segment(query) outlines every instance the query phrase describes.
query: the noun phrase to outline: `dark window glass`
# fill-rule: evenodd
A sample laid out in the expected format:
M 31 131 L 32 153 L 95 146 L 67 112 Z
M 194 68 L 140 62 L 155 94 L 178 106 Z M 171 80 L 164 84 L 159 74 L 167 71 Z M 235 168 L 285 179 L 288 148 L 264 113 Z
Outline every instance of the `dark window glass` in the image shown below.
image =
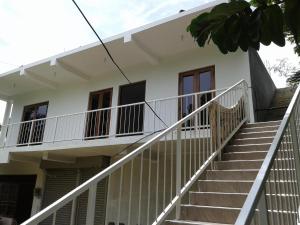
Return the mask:
M 46 122 L 45 118 L 47 117 L 48 103 L 40 103 L 38 104 L 26 106 L 24 108 L 22 122 L 25 122 L 20 125 L 20 128 L 18 140 L 18 144 L 22 145 L 25 144 L 40 144 L 43 140 L 45 126 Z
M 205 68 L 188 72 L 183 73 L 180 77 L 179 83 L 180 87 L 180 94 L 185 95 L 193 93 L 208 91 L 214 89 L 214 67 Z M 210 93 L 206 93 L 208 94 L 198 95 L 196 99 L 194 95 L 190 96 L 183 97 L 179 99 L 180 118 L 185 117 L 198 107 L 202 105 L 211 100 L 213 95 Z M 206 124 L 207 116 L 202 113 L 201 116 L 201 124 Z M 194 122 L 192 121 L 186 121 L 185 127 L 193 126 Z
M 117 133 L 125 135 L 135 134 L 139 134 L 143 131 L 144 115 L 144 104 L 135 105 L 120 107 L 118 111 L 118 120 Z M 145 102 L 145 90 L 146 82 L 139 82 L 137 83 L 131 84 L 120 87 L 119 100 L 119 106 L 130 104 L 142 102 L 141 103 Z

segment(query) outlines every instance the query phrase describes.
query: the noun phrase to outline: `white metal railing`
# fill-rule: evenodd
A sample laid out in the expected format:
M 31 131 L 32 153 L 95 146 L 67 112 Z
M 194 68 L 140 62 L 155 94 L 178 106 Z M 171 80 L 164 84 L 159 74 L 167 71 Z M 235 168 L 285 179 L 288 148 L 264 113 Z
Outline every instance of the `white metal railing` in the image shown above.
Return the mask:
M 20 146 L 27 146 L 39 144 L 51 144 L 60 142 L 84 141 L 112 137 L 116 137 L 128 135 L 145 135 L 157 132 L 175 123 L 178 119 L 183 117 L 208 101 L 212 98 L 226 89 L 214 90 L 178 96 L 147 101 L 147 105 L 143 102 L 99 109 L 78 113 L 56 116 L 4 125 L 2 126 L 0 138 L 0 148 Z
M 296 91 L 287 110 L 279 128 L 272 144 L 262 165 L 241 211 L 236 221 L 235 225 L 263 224 L 282 225 L 296 225 L 299 221 L 299 199 L 300 177 L 300 159 L 299 155 L 300 131 L 300 85 Z
M 98 174 L 47 207 L 22 224 L 26 225 L 46 224 L 55 224 L 64 206 L 68 205 L 72 210 L 69 221 L 64 221 L 68 224 L 74 224 L 76 217 L 77 200 L 83 193 L 88 193 L 87 206 L 81 204 L 80 209 L 86 211 L 86 225 L 94 225 L 95 210 L 97 190 L 99 182 L 109 179 L 106 206 L 106 224 L 118 224 L 122 223 L 126 225 L 137 224 L 160 224 L 167 218 L 179 217 L 180 211 L 180 204 L 185 201 L 185 193 L 197 182 L 195 182 L 205 169 L 212 166 L 214 159 L 221 154 L 221 150 L 247 119 L 248 109 L 247 85 L 245 81 L 241 81 L 215 97 L 183 118 L 119 160 L 115 162 Z

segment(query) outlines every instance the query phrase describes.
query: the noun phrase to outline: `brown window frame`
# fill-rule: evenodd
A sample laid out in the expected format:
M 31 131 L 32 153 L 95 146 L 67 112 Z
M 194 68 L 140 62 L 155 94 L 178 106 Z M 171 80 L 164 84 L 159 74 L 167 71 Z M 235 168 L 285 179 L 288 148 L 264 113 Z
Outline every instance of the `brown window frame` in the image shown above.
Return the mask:
M 212 90 L 215 89 L 215 65 L 211 65 L 211 66 L 204 67 L 197 69 L 187 71 L 179 73 L 179 84 L 178 91 L 179 95 L 183 95 L 183 78 L 187 76 L 191 76 L 191 74 L 194 78 L 193 83 L 193 89 L 194 93 L 200 92 L 200 87 L 199 76 L 196 76 L 200 73 L 208 72 L 208 71 L 212 72 L 212 76 L 211 83 Z
M 183 95 L 183 81 L 184 77 L 191 76 L 193 76 L 193 93 L 197 93 L 200 92 L 200 88 L 199 75 L 200 73 L 209 72 L 207 71 L 211 72 L 212 76 L 211 83 L 211 90 L 214 90 L 215 88 L 215 65 L 209 65 L 211 66 L 202 67 L 200 68 L 187 71 L 186 71 L 179 73 L 178 80 L 178 93 L 179 95 Z M 181 119 L 182 117 L 182 107 L 180 103 L 178 101 L 178 119 Z M 195 101 L 194 103 L 193 101 L 193 109 L 191 110 L 194 110 Z M 213 92 L 212 97 L 214 97 L 214 93 Z
M 110 88 L 102 89 L 101 90 L 93 91 L 89 93 L 88 102 L 87 111 L 91 111 L 92 97 L 94 95 L 103 93 L 108 92 L 110 92 L 110 107 L 112 107 L 113 89 L 113 87 Z M 86 140 L 90 140 L 98 138 L 103 138 L 101 137 L 89 137 L 87 132 L 88 132 L 89 127 L 88 122 L 88 115 L 86 119 L 85 132 L 85 138 Z M 109 125 L 106 133 L 107 133 L 108 136 L 110 131 L 111 114 L 111 110 L 110 113 L 109 112 L 108 117 Z M 99 119 L 98 121 L 97 119 L 97 123 L 100 123 Z

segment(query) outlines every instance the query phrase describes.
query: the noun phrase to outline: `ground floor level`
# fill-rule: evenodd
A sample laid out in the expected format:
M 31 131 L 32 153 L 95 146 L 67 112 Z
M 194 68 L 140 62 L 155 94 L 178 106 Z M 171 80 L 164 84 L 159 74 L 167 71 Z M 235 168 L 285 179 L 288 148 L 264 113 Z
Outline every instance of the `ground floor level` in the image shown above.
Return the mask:
M 17 162 L 13 161 L 7 164 L 0 165 L 0 215 L 3 217 L 13 218 L 19 224 L 23 222 L 64 195 L 90 178 L 105 168 L 110 164 L 110 157 L 101 156 L 95 157 L 86 157 L 78 158 L 75 163 L 67 163 L 44 161 L 38 163 L 28 162 Z M 71 203 L 60 209 L 57 215 L 57 224 L 70 224 L 71 219 L 77 224 L 84 224 L 86 215 L 87 197 L 87 193 L 83 193 L 77 200 L 76 209 L 73 213 Z M 105 216 L 108 180 L 108 178 L 98 184 L 96 214 L 96 220 L 97 224 L 105 224 Z M 41 224 L 52 224 L 50 217 Z
M 147 224 L 158 216 L 175 196 L 176 192 L 175 181 L 176 167 L 176 142 L 167 140 L 157 143 L 121 167 L 108 177 L 100 181 L 97 186 L 95 209 L 95 224 L 103 225 L 130 224 Z M 118 154 L 109 156 L 99 155 L 76 157 L 76 161 L 57 161 L 43 159 L 37 162 L 24 162 L 16 161 L 19 157 L 13 157 L 9 164 L 0 164 L 0 216 L 14 218 L 19 224 L 49 205 L 115 162 L 125 155 Z M 182 183 L 186 183 L 200 166 L 212 152 L 212 146 L 209 138 L 200 139 L 185 139 L 181 141 L 182 150 L 181 154 L 182 163 L 181 167 Z M 76 198 L 76 200 L 67 204 L 58 210 L 56 214 L 56 224 L 63 225 L 84 225 L 87 217 L 88 190 Z M 40 224 L 45 225 L 52 225 L 52 215 Z

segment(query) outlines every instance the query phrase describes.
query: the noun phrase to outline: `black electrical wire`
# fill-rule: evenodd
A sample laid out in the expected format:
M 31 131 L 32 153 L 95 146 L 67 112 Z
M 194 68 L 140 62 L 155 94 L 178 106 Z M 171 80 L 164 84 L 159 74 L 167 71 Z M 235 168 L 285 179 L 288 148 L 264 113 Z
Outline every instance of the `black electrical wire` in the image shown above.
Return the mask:
M 105 44 L 100 37 L 85 15 L 81 9 L 78 5 L 75 0 L 72 0 L 72 1 L 75 5 L 78 10 L 89 26 L 97 37 L 100 42 L 104 48 L 109 57 L 113 63 L 119 71 L 128 82 L 129 84 L 133 84 L 132 83 L 128 77 L 126 76 L 124 72 L 116 62 Z M 158 119 L 167 127 L 168 127 L 166 123 L 162 120 L 152 107 L 150 106 L 146 100 L 144 100 L 144 102 L 151 110 Z

